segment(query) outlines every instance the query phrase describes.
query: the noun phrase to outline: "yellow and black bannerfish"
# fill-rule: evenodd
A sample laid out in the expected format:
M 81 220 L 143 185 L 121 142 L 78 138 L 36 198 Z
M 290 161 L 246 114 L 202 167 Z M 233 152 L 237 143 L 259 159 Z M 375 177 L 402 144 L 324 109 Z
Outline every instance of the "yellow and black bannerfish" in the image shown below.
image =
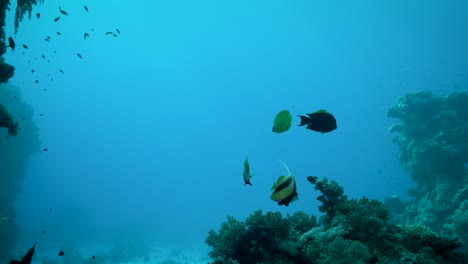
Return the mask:
M 250 174 L 250 168 L 249 163 L 247 158 L 246 156 L 244 163 L 244 167 L 243 176 L 245 184 L 252 185 L 250 181 L 250 179 L 256 174 Z
M 287 131 L 291 127 L 292 121 L 292 117 L 291 113 L 287 110 L 282 110 L 284 111 L 281 111 L 275 116 L 274 123 L 272 130 L 273 132 L 277 133 L 281 133 Z
M 298 199 L 298 194 L 296 190 L 296 182 L 294 178 L 289 169 L 284 162 L 281 161 L 287 170 L 288 172 L 288 176 L 280 176 L 274 184 L 271 189 L 274 192 L 270 195 L 272 200 L 278 202 L 278 205 L 283 205 L 288 206 L 292 202 Z

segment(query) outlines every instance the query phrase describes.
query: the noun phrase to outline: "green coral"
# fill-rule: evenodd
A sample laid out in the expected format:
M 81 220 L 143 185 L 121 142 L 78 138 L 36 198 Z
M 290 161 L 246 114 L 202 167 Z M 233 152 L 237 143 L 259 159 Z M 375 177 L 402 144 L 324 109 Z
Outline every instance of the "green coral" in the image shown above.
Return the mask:
M 426 248 L 431 248 L 438 255 L 444 255 L 449 253 L 461 246 L 461 241 L 457 238 L 454 237 L 452 238 L 440 236 L 433 232 L 429 227 L 418 224 L 413 225 L 399 226 L 401 231 L 403 244 L 411 253 L 416 253 Z

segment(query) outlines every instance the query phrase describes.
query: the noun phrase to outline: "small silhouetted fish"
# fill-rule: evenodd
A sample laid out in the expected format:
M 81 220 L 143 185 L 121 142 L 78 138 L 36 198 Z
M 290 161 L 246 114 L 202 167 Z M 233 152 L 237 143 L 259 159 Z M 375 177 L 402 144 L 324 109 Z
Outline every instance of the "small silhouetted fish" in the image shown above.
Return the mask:
M 65 254 L 63 250 L 59 252 L 58 255 L 59 256 L 64 256 Z
M 104 34 L 108 35 L 115 34 L 112 32 L 107 32 Z
M 40 80 L 35 80 L 36 85 L 39 81 Z
M 59 69 L 59 72 L 64 73 L 62 69 Z
M 28 49 L 28 46 L 25 44 L 22 45 L 24 49 Z
M 81 54 L 79 53 L 77 53 L 77 55 L 81 60 L 83 58 Z
M 119 35 L 120 33 L 120 31 L 117 27 L 116 30 Z
M 48 151 L 48 148 L 44 148 L 43 151 L 46 152 Z
M 40 116 L 43 116 L 43 114 L 40 114 Z M 52 209 L 49 210 L 52 211 Z
M 47 232 L 45 231 L 44 229 L 41 233 L 43 234 Z
M 52 21 L 56 22 L 61 18 L 59 17 L 57 17 Z
M 95 256 L 90 257 L 93 259 L 95 259 Z
M 13 38 L 11 36 L 8 38 L 9 46 L 13 51 L 15 49 L 16 45 L 16 44 Z
M 40 18 L 41 14 L 40 16 L 40 13 L 36 13 L 36 17 L 39 18 Z
M 37 241 L 32 248 L 30 248 L 21 260 L 21 261 L 12 260 L 10 263 L 11 264 L 31 264 L 33 255 L 34 255 L 35 251 L 35 246 L 37 245 Z
M 66 16 L 68 16 L 68 14 L 64 9 L 63 11 L 61 8 L 60 13 Z
M 25 117 L 22 117 L 23 122 L 25 119 Z
M 88 36 L 89 38 L 89 34 L 85 32 L 84 34 L 84 38 L 85 40 Z
M 33 69 L 30 71 L 33 73 L 36 71 Z
M 43 55 L 40 56 L 44 59 L 45 59 L 45 56 Z
M 85 5 L 84 4 L 84 8 L 87 13 L 89 10 L 87 6 Z
M 60 35 L 61 35 L 61 32 L 58 32 L 55 34 Z
M 117 37 L 117 34 L 113 34 L 114 37 Z
M 51 40 L 48 38 L 43 39 L 48 42 Z

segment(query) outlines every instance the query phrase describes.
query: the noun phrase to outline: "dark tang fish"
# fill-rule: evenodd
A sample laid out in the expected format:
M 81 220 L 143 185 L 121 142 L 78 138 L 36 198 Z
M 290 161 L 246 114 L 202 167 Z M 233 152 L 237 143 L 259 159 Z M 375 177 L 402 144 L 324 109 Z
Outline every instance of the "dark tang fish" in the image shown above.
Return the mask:
M 323 133 L 331 132 L 337 128 L 336 120 L 334 116 L 326 111 L 322 109 L 315 112 L 311 114 L 307 114 L 307 116 L 299 116 L 301 119 L 299 126 L 302 126 L 307 125 L 307 127 L 305 128 L 315 131 Z
M 37 244 L 37 242 L 36 242 L 33 247 L 28 250 L 28 251 L 22 259 L 21 261 L 12 260 L 10 263 L 11 264 L 31 264 L 32 258 L 35 252 L 35 247 Z

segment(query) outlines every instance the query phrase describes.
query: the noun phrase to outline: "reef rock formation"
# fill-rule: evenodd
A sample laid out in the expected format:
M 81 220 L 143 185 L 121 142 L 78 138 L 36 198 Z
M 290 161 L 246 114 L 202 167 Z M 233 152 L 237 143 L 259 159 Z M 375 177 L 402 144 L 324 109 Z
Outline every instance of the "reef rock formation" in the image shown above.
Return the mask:
M 394 125 L 390 130 L 397 133 L 394 141 L 399 147 L 399 160 L 415 182 L 417 186 L 408 189 L 408 194 L 414 198 L 408 202 L 402 202 L 396 197 L 386 200 L 390 207 L 395 210 L 392 214 L 392 218 L 397 222 L 411 224 L 423 224 L 438 232 L 448 235 L 456 235 L 462 239 L 466 246 L 468 242 L 468 174 L 465 166 L 468 162 L 468 91 L 454 92 L 444 96 L 435 95 L 431 92 L 426 91 L 406 95 L 400 98 L 397 104 L 388 111 L 388 116 L 399 119 L 399 123 Z

